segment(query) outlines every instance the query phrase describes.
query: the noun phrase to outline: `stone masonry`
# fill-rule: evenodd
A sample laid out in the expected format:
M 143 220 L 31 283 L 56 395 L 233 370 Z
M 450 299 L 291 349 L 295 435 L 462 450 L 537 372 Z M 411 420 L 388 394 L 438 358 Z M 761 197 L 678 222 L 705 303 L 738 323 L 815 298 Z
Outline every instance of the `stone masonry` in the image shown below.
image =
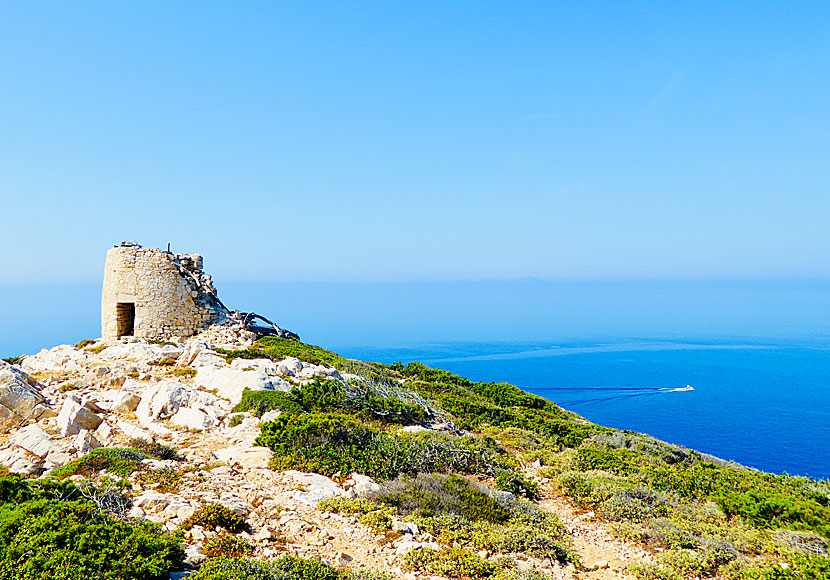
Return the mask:
M 107 251 L 102 297 L 102 338 L 106 339 L 132 335 L 152 339 L 192 336 L 207 326 L 223 320 L 229 312 L 218 299 L 211 278 L 202 272 L 202 259 L 201 255 L 175 254 L 153 248 L 145 248 L 128 241 Z

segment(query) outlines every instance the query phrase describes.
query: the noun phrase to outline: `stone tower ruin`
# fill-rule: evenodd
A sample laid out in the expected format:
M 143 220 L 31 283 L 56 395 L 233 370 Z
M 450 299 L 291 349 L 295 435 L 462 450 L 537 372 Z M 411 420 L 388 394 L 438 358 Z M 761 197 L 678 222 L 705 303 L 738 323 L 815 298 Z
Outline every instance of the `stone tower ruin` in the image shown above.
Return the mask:
M 202 272 L 202 259 L 200 255 L 176 254 L 153 248 L 146 248 L 130 242 L 126 242 L 107 251 L 102 296 L 102 339 L 132 336 L 154 339 L 191 336 L 207 326 L 224 320 L 229 313 L 218 299 L 211 278 Z

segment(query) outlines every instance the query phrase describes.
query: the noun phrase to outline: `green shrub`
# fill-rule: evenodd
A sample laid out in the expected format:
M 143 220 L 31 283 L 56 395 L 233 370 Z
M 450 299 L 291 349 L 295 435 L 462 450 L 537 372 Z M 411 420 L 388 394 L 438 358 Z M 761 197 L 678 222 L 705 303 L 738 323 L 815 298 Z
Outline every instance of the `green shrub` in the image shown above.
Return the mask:
M 475 553 L 463 548 L 451 548 L 440 552 L 429 548 L 418 550 L 412 550 L 404 559 L 404 567 L 409 570 L 444 576 L 448 578 L 470 580 L 491 577 L 497 573 L 498 569 L 494 564 L 483 559 Z
M 82 475 L 88 478 L 102 471 L 122 476 L 126 476 L 136 471 L 143 470 L 142 460 L 148 458 L 182 461 L 184 459 L 173 449 L 160 443 L 150 442 L 139 439 L 131 439 L 129 448 L 121 448 L 117 447 L 93 449 L 90 453 L 52 471 L 51 476 L 62 479 L 74 475 Z
M 52 471 L 51 476 L 58 478 L 64 478 L 74 475 L 81 475 L 88 477 L 105 470 L 110 473 L 126 476 L 141 468 L 141 460 L 148 456 L 144 453 L 134 449 L 113 447 L 94 449 L 88 454 Z
M 153 486 L 156 491 L 163 493 L 168 493 L 177 491 L 181 483 L 182 473 L 173 469 L 162 468 L 162 469 L 142 471 L 137 474 L 136 480 L 144 486 Z
M 198 525 L 210 530 L 220 527 L 232 533 L 238 533 L 243 531 L 250 532 L 251 528 L 244 518 L 232 510 L 220 504 L 212 503 L 203 506 L 183 522 L 181 526 L 182 530 L 189 530 L 194 526 Z
M 185 554 L 179 539 L 161 531 L 159 526 L 145 522 L 122 522 L 102 515 L 96 505 L 86 500 L 31 499 L 20 503 L 5 503 L 0 506 L 0 580 L 85 580 L 90 577 L 105 580 L 166 580 L 170 572 L 181 568 Z
M 153 441 L 148 441 L 138 438 L 134 438 L 129 441 L 130 448 L 138 451 L 149 457 L 163 460 L 184 461 L 184 458 L 175 449 L 160 443 Z
M 240 425 L 243 421 L 245 417 L 244 414 L 235 414 L 230 417 L 228 424 L 230 427 L 234 427 Z
M 241 558 L 217 558 L 206 561 L 201 567 L 198 574 L 191 576 L 191 580 L 389 580 L 389 575 L 375 573 L 339 571 L 333 567 L 321 562 L 289 556 L 284 556 L 272 562 L 262 562 Z
M 383 485 L 379 490 L 371 492 L 367 497 L 372 501 L 394 506 L 400 515 L 407 515 L 415 513 L 422 517 L 433 517 L 437 515 L 460 515 L 470 521 L 505 522 L 510 516 L 509 510 L 499 503 L 487 489 L 459 475 L 421 474 L 415 477 L 404 476 Z
M 254 360 L 257 359 L 266 359 L 270 358 L 268 354 L 261 349 L 255 348 L 251 348 L 236 350 L 231 350 L 219 348 L 215 348 L 214 351 L 221 355 L 225 356 L 227 362 L 229 363 L 236 359 Z
M 23 357 L 24 356 L 18 356 L 14 357 L 2 358 L 2 360 L 10 364 L 16 365 L 20 365 L 22 363 Z
M 525 497 L 528 499 L 534 500 L 539 498 L 539 485 L 534 481 L 517 472 L 504 471 L 499 473 L 496 479 L 496 487 L 501 490 L 507 491 L 515 495 Z
M 382 508 L 382 506 L 370 500 L 363 498 L 350 498 L 342 496 L 336 496 L 320 501 L 317 505 L 317 509 L 322 511 L 338 513 L 342 513 L 346 515 L 363 514 L 375 511 Z
M 96 341 L 92 339 L 84 339 L 74 345 L 75 349 L 82 349 L 91 345 L 95 343 Z
M 250 542 L 227 533 L 223 533 L 207 538 L 203 543 L 203 551 L 206 556 L 214 558 L 217 557 L 238 558 L 253 555 L 255 547 Z
M 452 472 L 492 474 L 499 470 L 513 467 L 508 456 L 491 438 L 459 437 L 441 432 L 430 431 L 416 434 L 390 433 L 341 412 L 327 413 L 284 414 L 273 421 L 264 423 L 255 444 L 268 447 L 276 453 L 271 465 L 275 469 L 295 469 L 315 472 L 330 476 L 338 472 L 346 474 L 356 472 L 384 480 L 393 478 L 402 473 L 415 474 L 422 472 Z
M 305 344 L 297 340 L 274 337 L 263 337 L 258 340 L 256 344 L 262 347 L 265 352 L 274 360 L 281 360 L 289 357 L 293 357 L 305 362 L 328 366 L 341 367 L 350 363 L 348 360 L 341 357 L 335 353 L 316 346 Z

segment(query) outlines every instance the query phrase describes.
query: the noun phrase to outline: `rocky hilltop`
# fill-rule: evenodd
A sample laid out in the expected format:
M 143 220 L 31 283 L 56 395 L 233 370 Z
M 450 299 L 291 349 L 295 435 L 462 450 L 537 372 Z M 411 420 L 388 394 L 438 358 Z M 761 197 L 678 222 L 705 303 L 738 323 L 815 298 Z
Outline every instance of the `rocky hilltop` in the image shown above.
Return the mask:
M 5 432 L 0 463 L 32 489 L 50 482 L 70 482 L 107 517 L 126 522 L 153 522 L 185 550 L 142 577 L 273 578 L 523 578 L 820 578 L 827 568 L 828 488 L 822 482 L 772 476 L 725 464 L 648 437 L 601 428 L 507 384 L 477 383 L 420 365 L 379 365 L 347 360 L 327 351 L 283 338 L 259 340 L 241 326 L 226 322 L 174 343 L 127 337 L 64 345 L 0 364 L 0 424 Z M 323 575 L 292 575 L 256 562 L 286 562 L 286 555 L 325 564 Z

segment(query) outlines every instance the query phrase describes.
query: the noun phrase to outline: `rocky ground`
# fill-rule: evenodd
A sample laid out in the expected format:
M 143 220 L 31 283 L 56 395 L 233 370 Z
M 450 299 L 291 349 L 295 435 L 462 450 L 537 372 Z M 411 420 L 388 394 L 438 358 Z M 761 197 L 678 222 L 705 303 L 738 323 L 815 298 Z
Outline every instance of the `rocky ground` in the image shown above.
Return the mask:
M 131 439 L 154 440 L 175 449 L 186 461 L 144 459 L 148 470 L 175 472 L 175 481 L 164 484 L 136 473 L 126 478 L 132 488 L 133 506 L 128 516 L 152 520 L 173 531 L 202 505 L 218 502 L 247 517 L 253 532 L 241 534 L 256 545 L 255 557 L 265 559 L 285 553 L 321 559 L 338 566 L 382 570 L 402 578 L 428 577 L 402 570 L 402 557 L 411 550 L 428 546 L 438 548 L 430 534 L 421 534 L 412 523 L 396 522 L 394 528 L 402 534 L 391 542 L 351 517 L 320 511 L 316 507 L 320 500 L 339 495 L 352 496 L 377 485 L 358 473 L 336 481 L 320 475 L 293 471 L 275 472 L 268 468 L 271 450 L 253 445 L 263 418 L 231 413 L 245 389 L 288 389 L 319 376 L 339 377 L 339 371 L 289 358 L 282 361 L 235 359 L 231 364 L 214 349 L 237 349 L 251 346 L 255 336 L 237 327 L 216 325 L 194 338 L 164 344 L 133 338 L 91 343 L 79 347 L 64 345 L 23 358 L 18 366 L 0 361 L 0 426 L 6 431 L 0 447 L 0 462 L 14 473 L 45 474 L 100 447 L 129 446 Z M 539 505 L 556 513 L 572 534 L 575 550 L 580 554 L 584 569 L 534 562 L 556 578 L 629 579 L 625 569 L 631 563 L 650 559 L 649 553 L 611 538 L 604 526 L 572 508 L 547 481 L 540 479 L 545 496 Z M 204 559 L 203 541 L 217 531 L 196 526 L 184 533 L 190 563 Z

